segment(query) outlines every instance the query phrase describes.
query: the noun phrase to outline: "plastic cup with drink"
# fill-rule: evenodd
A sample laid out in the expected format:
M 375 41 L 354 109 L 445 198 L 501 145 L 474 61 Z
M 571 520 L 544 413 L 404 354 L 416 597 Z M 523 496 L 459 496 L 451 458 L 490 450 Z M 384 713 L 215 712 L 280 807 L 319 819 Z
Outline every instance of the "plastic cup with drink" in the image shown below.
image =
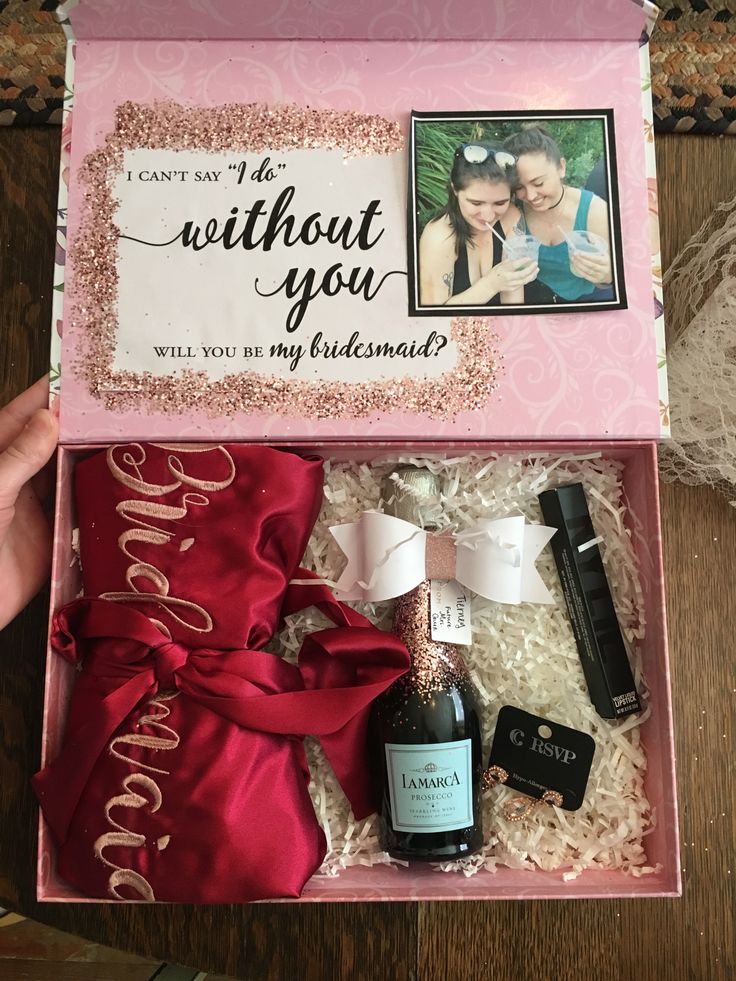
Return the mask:
M 515 233 L 511 235 L 504 240 L 502 257 L 504 261 L 510 261 L 516 265 L 520 263 L 526 264 L 530 262 L 534 264 L 538 264 L 538 256 L 540 243 L 538 239 L 532 235 Z
M 567 243 L 571 259 L 577 252 L 584 256 L 597 257 L 607 257 L 609 253 L 608 245 L 604 239 L 595 233 L 585 230 L 574 230 L 568 233 L 560 229 Z

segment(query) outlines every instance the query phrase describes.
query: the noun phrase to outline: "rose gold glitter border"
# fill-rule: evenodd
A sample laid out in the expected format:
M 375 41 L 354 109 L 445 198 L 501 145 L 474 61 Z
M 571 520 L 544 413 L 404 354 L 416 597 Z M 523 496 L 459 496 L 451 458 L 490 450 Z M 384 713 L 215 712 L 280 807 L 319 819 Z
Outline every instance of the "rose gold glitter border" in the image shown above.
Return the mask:
M 145 105 L 127 101 L 117 108 L 115 129 L 101 147 L 85 157 L 78 174 L 85 188 L 79 232 L 70 253 L 74 274 L 75 295 L 70 322 L 86 338 L 85 353 L 73 366 L 94 396 L 103 400 L 108 410 L 147 408 L 173 415 L 185 410 L 198 410 L 210 417 L 238 412 L 315 419 L 363 418 L 373 414 L 400 411 L 444 419 L 485 407 L 495 390 L 503 359 L 497 348 L 499 339 L 484 318 L 453 318 L 450 333 L 458 348 L 457 367 L 437 378 L 420 380 L 409 375 L 384 381 L 352 383 L 336 381 L 309 382 L 244 371 L 213 382 L 204 371 L 182 370 L 166 376 L 113 370 L 113 353 L 116 345 L 118 274 L 117 270 L 119 230 L 113 222 L 118 203 L 111 193 L 116 176 L 122 172 L 124 150 L 140 148 L 196 149 L 214 152 L 229 150 L 251 151 L 321 148 L 342 149 L 345 157 L 392 153 L 404 148 L 400 125 L 381 116 L 348 111 L 307 109 L 296 105 L 228 104 L 216 107 L 187 107 L 168 101 Z

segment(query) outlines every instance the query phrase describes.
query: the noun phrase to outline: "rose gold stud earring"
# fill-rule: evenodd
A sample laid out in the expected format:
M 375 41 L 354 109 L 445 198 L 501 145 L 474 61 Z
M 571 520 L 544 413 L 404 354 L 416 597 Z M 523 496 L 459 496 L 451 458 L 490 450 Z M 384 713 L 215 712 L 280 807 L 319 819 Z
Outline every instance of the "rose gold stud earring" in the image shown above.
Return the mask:
M 481 780 L 483 790 L 486 791 L 491 789 L 498 785 L 506 782 L 508 778 L 508 774 L 506 770 L 499 766 L 493 765 L 484 770 Z
M 503 813 L 506 819 L 511 822 L 521 821 L 531 816 L 542 803 L 548 803 L 554 806 L 562 806 L 563 796 L 559 792 L 552 790 L 546 790 L 540 799 L 536 799 L 525 796 L 517 796 L 507 801 L 503 807 Z

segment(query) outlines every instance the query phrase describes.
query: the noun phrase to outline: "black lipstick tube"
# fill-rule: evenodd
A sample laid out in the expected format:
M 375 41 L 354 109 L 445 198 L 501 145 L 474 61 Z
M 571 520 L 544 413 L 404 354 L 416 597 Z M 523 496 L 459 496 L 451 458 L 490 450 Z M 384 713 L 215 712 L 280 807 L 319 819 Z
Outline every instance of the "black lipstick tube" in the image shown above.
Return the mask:
M 551 544 L 592 704 L 600 716 L 607 719 L 620 718 L 641 710 L 641 706 L 616 613 L 582 484 L 578 483 L 545 491 L 538 496 L 546 525 L 557 529 Z

